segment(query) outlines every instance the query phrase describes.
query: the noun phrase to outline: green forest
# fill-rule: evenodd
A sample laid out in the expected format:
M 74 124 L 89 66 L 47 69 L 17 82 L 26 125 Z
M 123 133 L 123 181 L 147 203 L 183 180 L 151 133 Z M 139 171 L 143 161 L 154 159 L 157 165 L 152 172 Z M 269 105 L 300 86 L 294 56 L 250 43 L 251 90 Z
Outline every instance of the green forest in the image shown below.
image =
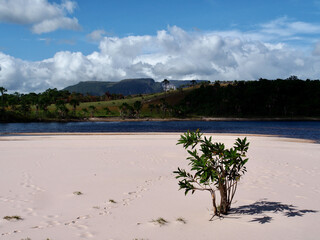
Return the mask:
M 48 89 L 41 93 L 35 93 L 21 94 L 17 92 L 10 95 L 5 87 L 0 87 L 1 98 L 0 121 L 5 122 L 55 121 L 85 121 L 91 118 L 120 119 L 151 119 L 184 118 L 199 119 L 204 117 L 251 118 L 283 118 L 287 119 L 308 118 L 320 119 L 320 80 L 300 80 L 293 76 L 284 80 L 280 79 L 274 80 L 260 79 L 256 81 L 232 81 L 228 82 L 216 81 L 212 83 L 191 81 L 189 85 L 185 85 L 176 89 L 149 94 L 138 94 L 125 96 L 121 94 L 111 94 L 107 92 L 101 96 L 93 96 L 88 94 L 72 93 L 66 90 Z M 164 81 L 167 85 L 169 81 Z
M 188 94 L 180 104 L 180 106 L 185 108 L 185 114 L 218 117 L 284 117 L 288 118 L 293 117 L 320 117 L 320 80 L 313 81 L 309 80 L 304 81 L 296 79 L 284 80 L 273 80 L 261 79 L 258 81 L 236 81 L 231 84 L 223 86 L 217 82 L 212 85 L 202 86 Z

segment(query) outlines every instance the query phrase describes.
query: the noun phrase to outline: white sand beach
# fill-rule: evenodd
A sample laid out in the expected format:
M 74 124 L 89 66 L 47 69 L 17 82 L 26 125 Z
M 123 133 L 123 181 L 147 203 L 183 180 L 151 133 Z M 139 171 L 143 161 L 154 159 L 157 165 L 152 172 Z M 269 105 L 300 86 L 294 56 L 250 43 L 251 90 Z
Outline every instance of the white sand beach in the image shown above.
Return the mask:
M 232 207 L 232 212 L 224 218 L 210 221 L 212 210 L 210 195 L 206 192 L 199 192 L 185 196 L 183 191 L 178 191 L 178 182 L 172 172 L 179 167 L 187 168 L 187 154 L 181 145 L 176 145 L 180 134 L 98 134 L 18 136 L 0 136 L 0 239 L 63 240 L 89 239 L 104 240 L 131 240 L 136 239 L 165 240 L 254 239 L 289 239 L 320 239 L 320 145 L 307 141 L 274 137 L 258 136 L 247 136 L 250 143 L 248 154 L 247 172 L 240 182 Z M 211 134 L 215 141 L 223 142 L 230 148 L 238 135 Z M 153 222 L 160 217 L 169 222 L 162 226 Z M 2 219 L 6 216 L 20 216 L 22 220 Z

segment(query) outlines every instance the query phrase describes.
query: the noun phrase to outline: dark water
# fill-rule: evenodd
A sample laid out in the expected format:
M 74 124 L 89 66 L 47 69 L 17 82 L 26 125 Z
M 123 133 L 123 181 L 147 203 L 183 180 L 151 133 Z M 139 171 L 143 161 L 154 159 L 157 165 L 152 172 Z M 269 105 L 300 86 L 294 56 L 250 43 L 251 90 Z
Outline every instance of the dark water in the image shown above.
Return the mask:
M 149 132 L 184 132 L 188 130 L 195 130 L 199 128 L 202 132 L 209 133 L 237 133 L 258 134 L 277 135 L 285 137 L 297 138 L 314 140 L 320 143 L 320 121 L 162 121 L 144 121 L 140 122 L 80 122 L 58 123 L 14 123 L 0 124 L 0 134 L 29 133 L 35 133 L 39 132 L 43 133 L 62 132 L 66 132 L 70 133 L 75 132 Z

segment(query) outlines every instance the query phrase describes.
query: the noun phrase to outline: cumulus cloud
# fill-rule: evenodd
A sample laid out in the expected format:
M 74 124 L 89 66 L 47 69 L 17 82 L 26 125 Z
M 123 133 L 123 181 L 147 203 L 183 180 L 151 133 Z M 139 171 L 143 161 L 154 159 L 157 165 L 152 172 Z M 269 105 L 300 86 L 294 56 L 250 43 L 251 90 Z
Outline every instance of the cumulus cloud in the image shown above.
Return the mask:
M 77 19 L 75 18 L 68 17 L 68 14 L 72 14 L 76 7 L 76 3 L 69 0 L 65 0 L 60 4 L 53 3 L 49 3 L 48 0 L 5 0 L 0 2 L 0 22 L 14 23 L 16 24 L 31 25 L 31 29 L 34 33 L 38 34 L 50 32 L 60 29 L 79 30 L 80 26 Z
M 301 78 L 318 79 L 320 74 L 320 67 L 319 44 L 315 45 L 314 51 L 309 53 L 280 42 L 274 43 L 267 42 L 257 39 L 247 38 L 244 33 L 240 38 L 236 35 L 230 36 L 216 32 L 188 32 L 175 26 L 159 31 L 154 35 L 120 37 L 105 37 L 100 41 L 99 50 L 85 56 L 80 52 L 58 52 L 51 58 L 36 62 L 25 61 L 0 53 L 0 85 L 12 91 L 28 92 L 33 91 L 42 91 L 50 87 L 60 89 L 72 84 L 87 80 L 116 81 L 126 78 L 143 77 L 151 77 L 158 81 L 165 79 L 182 79 L 229 80 L 253 80 L 261 77 L 270 79 L 279 78 L 286 78 L 291 75 L 295 75 Z

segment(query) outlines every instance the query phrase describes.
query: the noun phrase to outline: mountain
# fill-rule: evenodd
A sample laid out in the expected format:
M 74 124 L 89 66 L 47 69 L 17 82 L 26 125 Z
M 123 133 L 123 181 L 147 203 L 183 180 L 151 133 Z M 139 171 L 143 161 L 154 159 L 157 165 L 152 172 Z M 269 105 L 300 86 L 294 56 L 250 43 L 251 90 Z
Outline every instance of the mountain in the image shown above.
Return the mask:
M 118 82 L 111 87 L 110 88 L 110 93 L 114 93 L 126 95 L 145 94 L 147 94 L 159 92 L 163 91 L 163 87 L 162 87 L 161 83 L 157 82 L 150 78 L 143 78 L 139 79 L 125 79 L 119 82 Z
M 125 79 L 118 82 L 112 82 L 90 81 L 80 82 L 75 85 L 67 87 L 62 90 L 66 90 L 72 93 L 73 92 L 98 96 L 104 95 L 107 91 L 111 94 L 115 93 L 116 94 L 130 95 L 141 94 L 147 94 L 159 92 L 163 91 L 163 87 L 162 87 L 161 83 L 157 82 L 150 78 L 139 78 L 135 79 Z
M 116 82 L 111 82 L 93 81 L 83 81 L 85 82 L 80 82 L 77 84 L 70 86 L 67 87 L 63 89 L 69 91 L 70 93 L 77 92 L 75 93 L 80 93 L 85 95 L 87 94 L 95 96 L 100 96 L 105 94 L 111 86 L 112 87 L 115 83 Z
M 125 96 L 129 95 L 144 94 L 149 94 L 163 91 L 165 86 L 160 82 L 156 82 L 151 78 L 136 78 L 134 79 L 125 79 L 118 82 L 89 81 L 80 82 L 75 85 L 66 87 L 66 88 L 62 90 L 66 90 L 72 93 L 73 92 L 80 93 L 85 95 L 87 94 L 95 96 L 101 96 L 108 92 L 111 94 L 115 93 L 116 94 L 121 94 Z M 190 85 L 192 80 L 170 80 L 169 89 L 175 89 L 181 86 L 186 85 Z M 202 80 L 196 80 L 197 83 L 207 82 L 208 81 Z

